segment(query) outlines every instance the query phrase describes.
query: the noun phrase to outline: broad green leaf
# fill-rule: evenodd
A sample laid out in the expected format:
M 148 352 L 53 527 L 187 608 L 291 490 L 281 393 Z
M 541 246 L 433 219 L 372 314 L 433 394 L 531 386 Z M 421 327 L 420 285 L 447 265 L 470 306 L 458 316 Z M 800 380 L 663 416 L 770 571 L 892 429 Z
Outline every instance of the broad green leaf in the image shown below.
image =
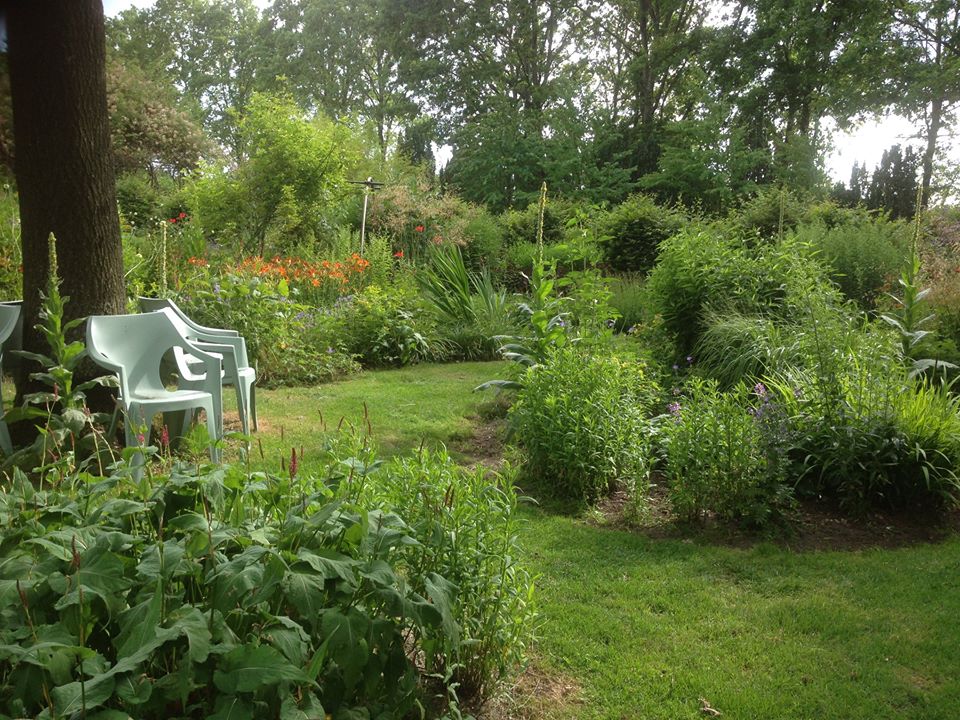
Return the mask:
M 223 693 L 251 692 L 282 681 L 289 681 L 297 683 L 309 683 L 309 679 L 302 670 L 288 662 L 277 650 L 269 646 L 243 645 L 224 655 L 214 675 L 214 683 Z
M 302 667 L 306 660 L 306 654 L 310 640 L 309 636 L 301 626 L 287 617 L 278 616 L 275 622 L 264 627 L 260 633 L 260 637 L 282 653 L 291 663 L 298 667 Z
M 334 551 L 325 549 L 314 551 L 301 548 L 297 557 L 308 564 L 323 577 L 327 579 L 340 578 L 352 584 L 356 582 L 353 570 L 357 563 L 355 560 Z
M 328 651 L 342 671 L 344 681 L 348 689 L 354 688 L 361 678 L 363 670 L 369 659 L 369 648 L 367 640 L 367 633 L 370 626 L 370 619 L 354 607 L 350 607 L 345 614 L 335 608 L 324 612 L 321 624 L 322 631 L 329 644 Z
M 79 713 L 93 709 L 104 703 L 112 696 L 115 685 L 115 679 L 111 673 L 105 673 L 86 680 L 82 687 L 80 681 L 75 681 L 68 684 L 53 688 L 51 694 L 55 708 L 58 714 L 64 717 L 69 717 L 75 713 Z
M 325 606 L 325 585 L 323 577 L 315 574 L 292 569 L 283 577 L 282 586 L 288 599 L 301 616 L 312 623 L 316 623 Z
M 453 616 L 452 603 L 456 593 L 456 586 L 435 573 L 430 573 L 425 579 L 425 586 L 431 600 L 441 615 L 444 632 L 452 643 L 457 644 L 459 636 L 459 628 Z
M 181 606 L 172 612 L 168 619 L 170 630 L 174 630 L 187 637 L 190 657 L 193 662 L 200 663 L 206 660 L 210 652 L 211 636 L 208 619 L 199 608 L 192 606 Z
M 234 695 L 218 696 L 215 708 L 215 713 L 207 718 L 207 720 L 255 720 L 254 708 L 250 703 L 245 700 Z
M 160 623 L 163 599 L 163 587 L 161 582 L 157 582 L 153 596 L 148 600 L 135 606 L 124 612 L 118 621 L 121 631 L 113 643 L 117 649 L 117 658 L 122 659 L 132 655 L 149 642 L 156 637 L 157 629 Z

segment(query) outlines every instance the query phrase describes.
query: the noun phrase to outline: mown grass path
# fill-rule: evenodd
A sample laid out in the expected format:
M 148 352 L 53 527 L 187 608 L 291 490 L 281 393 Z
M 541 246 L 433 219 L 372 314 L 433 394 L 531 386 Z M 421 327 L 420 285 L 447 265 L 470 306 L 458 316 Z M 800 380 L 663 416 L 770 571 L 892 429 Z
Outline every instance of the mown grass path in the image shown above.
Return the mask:
M 532 702 L 518 716 L 585 719 L 705 718 L 715 709 L 726 718 L 767 720 L 883 718 L 943 719 L 960 717 L 960 538 L 890 550 L 795 552 L 766 542 L 745 548 L 718 547 L 697 539 L 654 539 L 532 507 L 526 509 L 522 542 L 529 565 L 537 574 L 541 625 L 534 653 L 539 688 L 545 676 L 575 690 L 553 700 Z M 467 462 L 482 395 L 470 392 L 478 383 L 503 374 L 501 364 L 469 363 L 372 372 L 342 382 L 313 388 L 260 391 L 264 452 L 275 458 L 303 444 L 307 460 L 322 441 L 317 432 L 320 410 L 328 426 L 334 426 L 342 415 L 361 423 L 365 400 L 373 434 L 387 455 L 413 451 L 421 444 L 445 444 Z

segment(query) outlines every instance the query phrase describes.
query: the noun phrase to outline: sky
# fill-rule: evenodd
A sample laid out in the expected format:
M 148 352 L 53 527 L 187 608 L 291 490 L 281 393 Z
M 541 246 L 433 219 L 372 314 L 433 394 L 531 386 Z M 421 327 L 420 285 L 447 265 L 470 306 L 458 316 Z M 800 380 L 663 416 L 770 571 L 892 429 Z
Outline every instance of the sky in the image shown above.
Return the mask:
M 866 120 L 851 132 L 835 132 L 833 139 L 834 150 L 826 157 L 826 170 L 833 180 L 848 182 L 855 162 L 871 170 L 878 165 L 885 150 L 895 144 L 912 144 L 918 151 L 922 151 L 922 144 L 915 136 L 920 128 L 901 116 L 891 115 L 886 117 Z M 154 4 L 154 0 L 103 0 L 105 13 L 109 18 L 130 7 L 148 7 Z M 952 145 L 947 156 L 953 163 L 960 164 L 960 139 L 954 137 Z M 271 0 L 254 0 L 254 4 L 261 8 L 266 8 Z

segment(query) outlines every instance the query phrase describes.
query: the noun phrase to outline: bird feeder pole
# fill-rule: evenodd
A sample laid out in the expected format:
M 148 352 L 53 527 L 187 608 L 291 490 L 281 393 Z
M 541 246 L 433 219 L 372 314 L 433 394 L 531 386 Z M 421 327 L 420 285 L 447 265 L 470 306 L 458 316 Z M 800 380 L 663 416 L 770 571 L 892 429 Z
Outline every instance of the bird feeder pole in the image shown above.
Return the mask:
M 365 250 L 365 232 L 366 222 L 370 192 L 384 185 L 384 183 L 372 180 L 372 177 L 368 177 L 365 181 L 347 181 L 353 184 L 359 184 L 364 186 L 364 198 L 362 219 L 361 226 L 361 231 L 360 254 L 363 255 Z

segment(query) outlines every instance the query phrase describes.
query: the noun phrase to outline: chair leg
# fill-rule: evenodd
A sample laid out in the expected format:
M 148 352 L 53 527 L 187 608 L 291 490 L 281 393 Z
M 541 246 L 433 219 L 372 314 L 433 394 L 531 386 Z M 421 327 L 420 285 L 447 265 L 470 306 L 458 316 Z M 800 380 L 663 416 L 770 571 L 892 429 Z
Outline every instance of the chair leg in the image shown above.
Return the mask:
M 3 374 L 2 365 L 0 365 L 0 449 L 6 457 L 12 455 L 12 443 L 6 423 L 1 419 L 5 414 L 5 410 L 3 406 L 2 395 L 2 376 Z
M 210 439 L 210 454 L 212 463 L 220 463 L 220 455 L 217 443 L 220 437 L 217 430 L 222 430 L 222 426 L 218 425 L 218 419 L 213 409 L 213 400 L 205 403 L 204 408 L 206 412 L 206 419 L 208 432 Z
M 127 447 L 134 447 L 141 448 L 147 443 L 150 424 L 143 414 L 141 407 L 131 404 L 124 419 L 125 443 Z M 130 461 L 134 480 L 141 480 L 146 460 L 144 453 L 140 450 L 134 454 Z M 148 419 L 153 421 L 152 416 Z
M 250 393 L 249 391 L 252 422 L 254 432 L 259 430 L 256 402 L 256 386 L 255 381 L 250 384 Z
M 241 423 L 242 431 L 244 435 L 249 435 L 249 401 L 245 385 L 242 380 L 238 380 L 235 384 L 235 389 L 237 400 L 238 412 Z

